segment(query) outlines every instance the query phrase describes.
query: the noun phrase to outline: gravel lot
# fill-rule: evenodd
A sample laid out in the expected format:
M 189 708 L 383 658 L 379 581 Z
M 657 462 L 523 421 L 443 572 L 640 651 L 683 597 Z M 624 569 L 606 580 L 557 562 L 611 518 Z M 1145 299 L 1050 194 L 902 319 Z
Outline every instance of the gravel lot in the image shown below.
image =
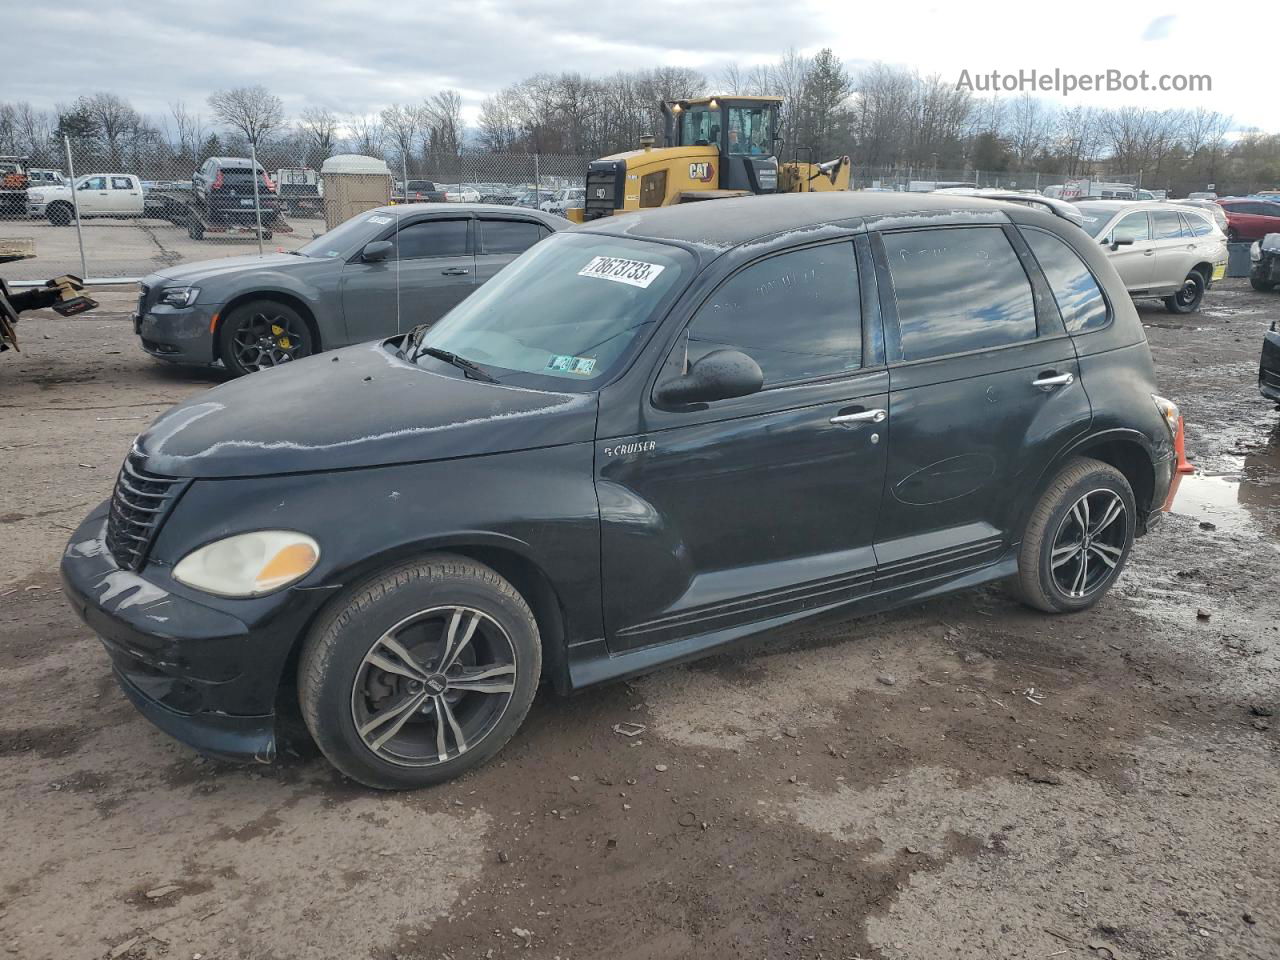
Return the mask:
M 126 319 L 130 295 L 103 294 L 103 309 L 74 321 L 39 315 L 20 324 L 24 353 L 0 355 L 0 451 L 5 461 L 0 521 L 0 743 L 0 949 L 20 958 L 548 958 L 1041 958 L 1280 959 L 1280 655 L 1280 426 L 1254 386 L 1261 330 L 1280 313 L 1280 299 L 1228 280 L 1191 319 L 1143 307 L 1164 393 L 1182 403 L 1198 475 L 1184 481 L 1169 519 L 1139 545 L 1118 589 L 1090 613 L 1049 619 L 1014 605 L 997 587 L 806 632 L 564 701 L 542 693 L 521 733 L 491 765 L 450 785 L 410 795 L 374 794 L 345 781 L 313 755 L 254 769 L 203 760 L 144 722 L 112 684 L 104 652 L 61 600 L 55 566 L 69 531 L 108 490 L 131 437 L 168 404 L 208 387 L 218 375 L 160 367 L 139 352 Z M 647 725 L 635 739 L 612 732 L 622 720 Z

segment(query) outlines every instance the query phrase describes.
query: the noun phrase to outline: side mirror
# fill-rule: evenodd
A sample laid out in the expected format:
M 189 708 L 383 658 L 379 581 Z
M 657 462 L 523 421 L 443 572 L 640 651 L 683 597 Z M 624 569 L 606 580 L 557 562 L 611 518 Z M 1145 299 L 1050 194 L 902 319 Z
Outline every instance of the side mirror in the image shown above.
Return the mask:
M 384 240 L 370 242 L 364 246 L 361 257 L 364 262 L 381 262 L 386 260 L 393 249 L 393 245 L 390 241 Z
M 1109 242 L 1110 249 L 1114 251 L 1118 250 L 1120 246 L 1124 246 L 1133 245 L 1134 241 L 1133 238 L 1112 238 Z
M 665 406 L 682 406 L 734 398 L 759 392 L 763 385 L 763 374 L 758 364 L 746 354 L 734 349 L 719 349 L 709 353 L 693 363 L 685 375 L 661 385 L 656 392 L 656 399 Z

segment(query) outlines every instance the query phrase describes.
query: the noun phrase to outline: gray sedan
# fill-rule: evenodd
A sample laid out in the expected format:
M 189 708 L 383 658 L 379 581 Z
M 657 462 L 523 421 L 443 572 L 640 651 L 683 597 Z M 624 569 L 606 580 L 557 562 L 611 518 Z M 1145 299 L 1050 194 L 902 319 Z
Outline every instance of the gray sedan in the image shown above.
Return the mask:
M 480 204 L 412 204 L 377 208 L 354 217 L 292 253 L 224 258 L 171 267 L 144 278 L 134 323 L 144 351 L 160 359 L 177 363 L 210 365 L 220 360 L 230 372 L 240 375 L 339 346 L 403 333 L 422 323 L 433 323 L 517 256 L 549 234 L 573 225 L 561 217 L 535 210 Z

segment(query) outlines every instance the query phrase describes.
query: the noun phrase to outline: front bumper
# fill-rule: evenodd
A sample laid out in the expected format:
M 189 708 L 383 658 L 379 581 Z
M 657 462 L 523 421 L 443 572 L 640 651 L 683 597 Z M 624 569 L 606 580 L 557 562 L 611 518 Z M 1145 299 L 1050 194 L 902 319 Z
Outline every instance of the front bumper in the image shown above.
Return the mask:
M 142 349 L 153 357 L 176 363 L 210 365 L 217 359 L 214 331 L 214 319 L 222 305 L 197 303 L 187 307 L 172 307 L 161 304 L 151 305 L 144 313 L 133 316 L 135 334 L 140 337 Z
M 103 642 L 121 688 L 144 716 L 168 734 L 202 752 L 229 759 L 268 762 L 275 756 L 277 741 L 275 707 L 278 687 L 291 650 L 323 598 L 316 592 L 286 590 L 271 597 L 242 602 L 208 597 L 207 602 L 176 592 L 180 588 L 153 564 L 143 568 L 144 575 L 120 569 L 103 543 L 108 505 L 104 503 L 91 513 L 73 535 L 60 564 L 64 593 L 75 611 Z
M 1260 361 L 1259 376 L 1259 390 L 1263 397 L 1280 403 L 1280 331 L 1272 329 L 1265 334 Z

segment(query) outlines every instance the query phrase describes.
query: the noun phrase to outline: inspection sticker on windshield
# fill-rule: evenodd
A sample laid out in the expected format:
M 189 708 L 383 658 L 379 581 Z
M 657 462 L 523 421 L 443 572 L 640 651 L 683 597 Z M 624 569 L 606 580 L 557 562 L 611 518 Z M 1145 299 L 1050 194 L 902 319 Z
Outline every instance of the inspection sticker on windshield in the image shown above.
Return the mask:
M 546 369 L 583 376 L 590 376 L 596 364 L 596 358 L 582 358 L 569 355 L 552 355 L 547 362 Z
M 592 277 L 624 283 L 646 289 L 665 268 L 663 265 L 621 258 L 604 256 L 596 256 L 582 269 L 578 272 L 579 276 Z

